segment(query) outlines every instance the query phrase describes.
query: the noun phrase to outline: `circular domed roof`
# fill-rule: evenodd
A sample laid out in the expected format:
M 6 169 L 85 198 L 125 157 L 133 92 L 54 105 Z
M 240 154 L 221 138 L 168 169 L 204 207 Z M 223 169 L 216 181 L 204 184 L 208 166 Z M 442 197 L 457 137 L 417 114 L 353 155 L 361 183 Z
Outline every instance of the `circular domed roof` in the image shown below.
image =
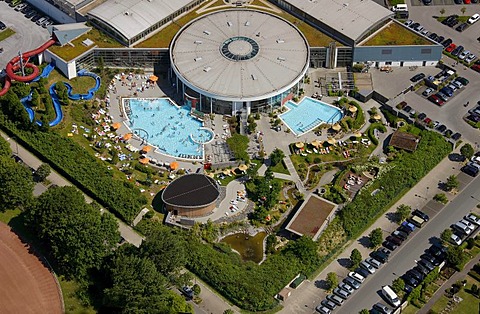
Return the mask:
M 309 64 L 309 49 L 307 41 L 303 35 L 297 28 L 287 21 L 269 13 L 243 9 L 235 9 L 214 12 L 196 19 L 181 29 L 172 41 L 170 49 L 171 66 L 181 81 L 194 90 L 207 96 L 228 101 L 250 101 L 263 99 L 274 96 L 289 89 L 300 81 L 307 71 Z
M 163 202 L 168 205 L 186 208 L 196 208 L 208 205 L 216 201 L 220 193 L 217 185 L 214 179 L 202 174 L 190 174 L 179 177 L 168 185 L 163 192 L 162 197 Z

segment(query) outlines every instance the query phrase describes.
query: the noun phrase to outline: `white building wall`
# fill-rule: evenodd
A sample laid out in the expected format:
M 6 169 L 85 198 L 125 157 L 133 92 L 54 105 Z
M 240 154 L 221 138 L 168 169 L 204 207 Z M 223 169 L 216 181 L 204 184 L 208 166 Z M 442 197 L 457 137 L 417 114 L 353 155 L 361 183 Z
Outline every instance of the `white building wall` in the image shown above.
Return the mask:
M 75 23 L 75 17 L 70 17 L 70 16 L 44 0 L 27 0 L 28 4 L 29 3 L 43 12 L 57 22 L 61 24 Z
M 423 62 L 421 61 L 405 61 L 403 64 L 403 66 L 423 66 Z
M 44 51 L 45 61 L 49 63 L 53 61 L 55 62 L 55 67 L 64 75 L 69 79 L 71 79 L 77 76 L 76 69 L 76 64 L 75 60 L 68 62 L 65 61 L 48 50 Z

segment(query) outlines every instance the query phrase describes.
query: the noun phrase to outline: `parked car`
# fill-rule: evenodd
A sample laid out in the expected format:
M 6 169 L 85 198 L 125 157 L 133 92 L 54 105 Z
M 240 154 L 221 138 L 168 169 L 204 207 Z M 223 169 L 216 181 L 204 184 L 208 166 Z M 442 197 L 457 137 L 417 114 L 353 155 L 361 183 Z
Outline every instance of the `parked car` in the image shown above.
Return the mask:
M 470 24 L 473 24 L 477 22 L 480 18 L 480 14 L 476 13 L 470 17 L 467 22 Z
M 427 97 L 431 95 L 434 91 L 434 89 L 432 88 L 427 88 L 422 94 L 422 95 Z
M 413 109 L 409 106 L 406 106 L 402 109 L 406 112 L 408 113 Z
M 457 245 L 461 245 L 463 241 L 462 240 L 462 239 L 458 233 L 453 233 L 450 238 L 451 242 Z
M 456 80 L 457 81 L 461 82 L 464 86 L 467 86 L 469 84 L 469 80 L 463 77 L 457 77 Z
M 410 269 L 412 270 L 408 270 L 407 273 L 408 274 L 412 276 L 420 282 L 424 280 L 425 275 L 424 275 L 420 272 L 414 269 Z
M 469 221 L 477 225 L 480 225 L 480 218 L 473 214 L 469 214 L 465 216 L 464 219 Z
M 477 58 L 475 54 L 471 53 L 465 58 L 466 63 L 467 62 L 470 63 L 472 62 Z
M 391 314 L 393 312 L 392 309 L 391 309 L 385 305 L 381 303 L 375 303 L 372 308 L 384 314 Z
M 413 269 L 414 269 L 421 273 L 425 276 L 429 274 L 428 268 L 427 270 L 424 266 L 420 265 L 417 264 Z
M 448 128 L 444 125 L 440 125 L 440 126 L 436 128 L 437 131 L 443 134 L 447 129 Z
M 344 303 L 344 299 L 343 299 L 336 295 L 333 294 L 327 295 L 326 299 L 334 303 L 339 306 L 340 306 Z
M 384 263 L 388 262 L 388 255 L 387 255 L 382 252 L 378 250 L 371 253 L 371 257 L 383 264 L 386 264 Z
M 386 241 L 390 242 L 396 245 L 396 246 L 400 246 L 402 244 L 402 240 L 392 235 L 390 235 L 386 237 Z
M 414 21 L 412 20 L 408 20 L 404 22 L 404 25 L 408 27 L 414 23 Z
M 355 272 L 364 277 L 365 278 L 367 278 L 371 273 L 365 269 L 361 267 L 359 267 L 355 269 Z
M 417 216 L 425 220 L 426 222 L 429 221 L 429 216 L 425 213 L 419 210 L 420 209 L 415 209 L 412 213 L 412 214 Z
M 473 224 L 469 221 L 465 219 L 461 219 L 463 220 L 460 220 L 460 222 L 467 226 L 471 231 L 474 231 L 475 230 L 477 226 Z
M 366 261 L 362 261 L 360 264 L 360 267 L 366 270 L 371 274 L 375 273 L 375 267 L 374 267 Z
M 415 22 L 411 24 L 407 27 L 414 29 L 418 27 L 419 25 L 420 27 L 420 23 L 416 22 Z
M 459 46 L 458 46 L 450 53 L 454 56 L 458 56 L 464 49 L 465 48 L 461 45 Z
M 446 86 L 441 89 L 440 88 L 440 92 L 441 92 L 449 97 L 452 97 L 454 93 L 454 91 L 450 88 L 447 86 Z
M 335 310 L 337 306 L 336 304 L 331 301 L 327 299 L 326 299 L 322 301 L 321 304 L 331 310 Z
M 402 226 L 407 229 L 411 231 L 410 232 L 416 231 L 414 230 L 416 229 L 414 225 L 406 221 L 405 221 L 403 222 L 402 222 L 401 226 Z
M 361 283 L 363 283 L 365 279 L 366 278 L 361 275 L 353 271 L 348 273 L 348 277 L 349 277 Z
M 325 314 L 331 314 L 331 309 L 330 309 L 325 306 L 321 304 L 322 305 L 318 305 L 315 309 L 318 313 Z
M 424 73 L 420 73 L 418 74 L 417 74 L 410 79 L 413 82 L 417 82 L 424 78 L 425 78 L 425 74 Z
M 350 294 L 344 290 L 338 287 L 334 289 L 333 293 L 341 298 L 345 300 L 349 297 Z
M 398 238 L 402 239 L 402 241 L 404 241 L 408 238 L 408 234 L 405 232 L 398 230 L 396 230 L 391 234 L 397 237 Z
M 456 141 L 458 141 L 461 137 L 461 133 L 460 133 L 456 132 L 458 133 L 453 134 L 451 138 Z
M 185 287 L 182 287 L 182 293 L 189 299 L 193 299 L 194 295 L 193 289 L 187 286 L 183 286 Z
M 435 96 L 439 98 L 441 98 L 439 99 L 443 101 L 443 103 L 442 104 L 447 101 L 449 100 L 448 96 L 446 95 L 442 92 L 438 92 L 438 93 L 433 96 Z
M 435 269 L 435 266 L 433 265 L 429 262 L 423 259 L 422 258 L 419 262 L 418 260 L 418 264 L 423 266 L 429 270 L 429 271 L 433 271 L 431 270 Z
M 450 43 L 445 49 L 446 52 L 452 53 L 457 47 L 454 43 Z
M 479 174 L 480 170 L 477 168 L 469 165 L 465 165 L 465 166 L 461 168 L 461 171 L 473 177 L 475 177 Z
M 357 290 L 360 288 L 361 283 L 356 280 L 349 277 L 347 277 L 342 281 L 354 289 Z
M 451 15 L 447 17 L 442 21 L 442 24 L 447 25 L 453 20 L 457 19 L 458 17 L 458 15 Z
M 377 269 L 381 267 L 382 263 L 377 260 L 373 258 L 367 258 L 365 261 L 372 266 Z
M 417 279 L 416 279 L 407 273 L 400 277 L 404 280 L 404 281 L 407 285 L 408 284 L 413 287 L 417 287 L 419 283 Z
M 456 80 L 455 80 L 451 83 L 453 84 L 459 89 L 460 89 L 464 87 L 462 83 L 460 81 Z
M 449 38 L 445 40 L 442 42 L 442 44 L 444 47 L 445 48 L 446 48 L 452 44 L 453 42 L 453 40 Z
M 442 43 L 445 39 L 445 37 L 443 36 L 439 36 L 434 40 L 438 43 Z
M 398 248 L 398 245 L 395 244 L 387 240 L 383 242 L 382 245 L 386 248 L 392 251 L 393 251 Z
M 439 36 L 435 33 L 431 33 L 428 37 L 430 39 L 434 41 L 436 41 L 436 40 L 438 37 Z
M 424 113 L 420 113 L 417 117 L 417 120 L 418 118 L 421 122 L 422 121 L 428 116 Z
M 470 51 L 469 50 L 465 50 L 461 52 L 458 56 L 458 57 L 460 60 L 464 60 L 470 53 Z
M 464 23 L 460 24 L 460 25 L 456 27 L 456 30 L 459 32 L 463 32 L 468 26 L 468 24 L 467 23 Z
M 354 292 L 354 289 L 349 285 L 345 283 L 341 283 L 338 287 L 345 291 L 350 295 Z

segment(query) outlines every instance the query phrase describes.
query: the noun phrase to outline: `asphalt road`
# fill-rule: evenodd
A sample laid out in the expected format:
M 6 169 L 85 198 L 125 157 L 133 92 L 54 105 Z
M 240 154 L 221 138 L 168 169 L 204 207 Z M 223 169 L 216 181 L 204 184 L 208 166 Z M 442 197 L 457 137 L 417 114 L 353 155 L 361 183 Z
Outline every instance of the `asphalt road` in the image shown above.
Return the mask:
M 422 228 L 414 233 L 406 243 L 393 252 L 389 262 L 377 271 L 375 274 L 368 277 L 359 290 L 352 295 L 337 312 L 342 313 L 357 313 L 364 308 L 370 309 L 374 303 L 379 302 L 386 303 L 379 295 L 382 286 L 389 284 L 395 279 L 403 274 L 408 270 L 415 266 L 415 262 L 424 251 L 431 245 L 431 241 L 452 224 L 474 209 L 479 202 L 470 196 L 480 199 L 480 177 L 477 177 L 451 202 Z

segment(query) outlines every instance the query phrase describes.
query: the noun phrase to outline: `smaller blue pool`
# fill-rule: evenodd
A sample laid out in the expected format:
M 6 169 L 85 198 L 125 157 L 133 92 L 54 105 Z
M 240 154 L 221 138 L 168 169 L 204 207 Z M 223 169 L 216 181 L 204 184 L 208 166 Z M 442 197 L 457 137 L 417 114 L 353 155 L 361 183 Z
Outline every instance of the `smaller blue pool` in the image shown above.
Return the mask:
M 342 111 L 338 108 L 315 99 L 307 97 L 305 97 L 297 104 L 289 100 L 285 105 L 289 110 L 279 116 L 281 119 L 294 134 L 298 136 L 302 135 L 310 131 L 324 123 L 334 124 L 335 123 L 342 119 L 343 115 Z

